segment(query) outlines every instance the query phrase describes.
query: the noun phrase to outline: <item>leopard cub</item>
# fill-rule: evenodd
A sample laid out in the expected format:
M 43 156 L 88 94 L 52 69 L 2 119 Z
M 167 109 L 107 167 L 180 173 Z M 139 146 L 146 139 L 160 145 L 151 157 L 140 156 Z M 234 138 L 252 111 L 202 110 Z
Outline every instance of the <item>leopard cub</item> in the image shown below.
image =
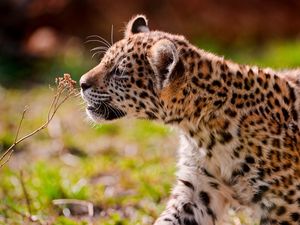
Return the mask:
M 178 151 L 180 156 L 176 182 L 166 209 L 156 221 L 154 225 L 212 225 L 221 220 L 229 207 L 251 207 L 259 219 L 261 224 L 288 225 L 300 225 L 300 178 L 299 89 L 300 71 L 278 71 L 237 64 L 197 48 L 191 44 L 182 36 L 159 31 L 150 31 L 146 17 L 140 14 L 129 21 L 126 28 L 124 38 L 114 44 L 108 49 L 100 63 L 81 78 L 81 94 L 87 105 L 87 114 L 96 122 L 101 123 L 127 117 L 152 120 L 178 127 L 181 131 L 181 146 Z

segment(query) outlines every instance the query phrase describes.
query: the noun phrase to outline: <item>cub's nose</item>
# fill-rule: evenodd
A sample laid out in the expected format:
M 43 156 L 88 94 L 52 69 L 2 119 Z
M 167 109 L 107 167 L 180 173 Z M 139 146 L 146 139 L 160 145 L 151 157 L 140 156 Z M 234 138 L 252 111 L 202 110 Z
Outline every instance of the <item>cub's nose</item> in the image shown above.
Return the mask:
M 83 91 L 84 91 L 92 87 L 92 84 L 90 80 L 89 82 L 89 80 L 84 77 L 86 76 L 82 76 L 80 80 L 80 86 L 82 90 Z
M 80 82 L 80 86 L 83 91 L 87 90 L 87 89 L 91 88 L 92 85 L 88 83 L 84 82 Z
M 99 83 L 99 73 L 96 71 L 100 70 L 96 68 L 98 67 L 95 67 L 83 75 L 81 76 L 80 81 L 80 86 L 83 92 L 89 89 L 98 87 Z

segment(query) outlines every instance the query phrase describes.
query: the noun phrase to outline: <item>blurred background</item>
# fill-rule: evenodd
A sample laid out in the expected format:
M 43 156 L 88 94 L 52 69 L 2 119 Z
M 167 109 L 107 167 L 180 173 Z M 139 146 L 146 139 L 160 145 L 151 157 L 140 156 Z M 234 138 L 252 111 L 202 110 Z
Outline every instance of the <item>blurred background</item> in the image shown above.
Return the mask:
M 13 143 L 20 118 L 25 105 L 30 105 L 22 126 L 20 136 L 25 135 L 43 123 L 54 93 L 48 87 L 54 85 L 54 78 L 65 73 L 70 73 L 77 82 L 81 75 L 100 62 L 101 56 L 92 57 L 91 49 L 98 43 L 86 43 L 88 35 L 99 35 L 110 41 L 113 24 L 113 41 L 121 40 L 126 22 L 135 14 L 145 14 L 149 20 L 150 29 L 156 29 L 185 35 L 192 43 L 204 49 L 241 63 L 278 68 L 291 68 L 300 66 L 300 1 L 296 0 L 193 0 L 187 1 L 169 0 L 134 0 L 124 1 L 91 0 L 0 0 L 0 152 L 2 153 Z M 47 129 L 33 138 L 18 145 L 9 163 L 0 169 L 0 224 L 22 224 L 26 223 L 41 224 L 152 224 L 163 208 L 175 178 L 174 174 L 176 158 L 177 132 L 167 127 L 145 121 L 121 121 L 107 125 L 93 125 L 87 121 L 80 98 L 70 99 L 60 110 L 58 114 Z M 228 224 L 255 224 L 247 216 L 230 213 Z M 93 204 L 93 215 L 88 214 L 86 204 Z M 65 201 L 57 202 L 60 198 Z M 76 200 L 83 200 L 79 204 Z M 65 199 L 72 201 L 67 203 Z
M 299 12 L 300 2 L 296 0 L 268 0 L 264 1 L 256 0 L 239 1 L 235 0 L 192 0 L 187 2 L 181 1 L 139 0 L 120 1 L 94 0 L 0 0 L 0 7 L 0 83 L 6 86 L 19 86 L 24 83 L 35 84 L 41 82 L 49 82 L 49 78 L 61 73 L 67 71 L 77 78 L 93 64 L 89 50 L 94 46 L 85 42 L 88 35 L 99 35 L 110 40 L 111 25 L 114 25 L 114 40 L 122 39 L 122 31 L 129 18 L 138 13 L 144 13 L 149 19 L 151 28 L 185 35 L 190 41 L 206 49 L 246 63 L 256 62 L 264 54 L 269 58 L 279 58 L 279 55 L 272 55 L 274 50 L 284 57 L 294 56 L 291 63 L 287 58 L 279 62 L 274 59 L 270 59 L 260 64 L 272 66 L 299 66 L 299 48 L 300 16 Z M 259 58 L 255 61 L 251 57 Z

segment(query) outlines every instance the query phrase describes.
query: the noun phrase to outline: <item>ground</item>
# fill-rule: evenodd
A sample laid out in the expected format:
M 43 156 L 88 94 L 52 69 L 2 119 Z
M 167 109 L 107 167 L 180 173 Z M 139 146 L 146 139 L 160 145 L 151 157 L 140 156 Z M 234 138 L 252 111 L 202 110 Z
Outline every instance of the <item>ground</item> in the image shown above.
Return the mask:
M 175 179 L 176 161 L 176 150 L 178 143 L 178 132 L 172 128 L 146 121 L 129 120 L 123 120 L 107 125 L 94 125 L 87 120 L 80 97 L 71 99 L 63 105 L 47 129 L 17 146 L 9 163 L 0 169 L 1 178 L 0 183 L 0 224 L 23 224 L 30 213 L 36 221 L 30 224 L 99 224 L 103 225 L 126 224 L 152 224 L 164 207 Z M 53 93 L 47 84 L 27 90 L 23 89 L 0 89 L 0 152 L 8 148 L 12 144 L 23 109 L 25 105 L 30 106 L 20 132 L 21 136 L 35 129 L 45 120 Z M 262 66 L 289 67 L 300 65 L 300 42 L 275 43 L 264 48 L 264 51 L 257 51 L 258 47 L 240 49 L 238 45 L 234 51 L 228 50 L 230 58 L 245 63 L 258 64 Z M 228 220 L 229 224 L 253 224 L 256 222 L 242 214 L 232 214 Z M 93 204 L 94 217 L 88 216 L 86 204 Z M 56 204 L 58 199 L 72 199 L 71 204 Z M 211 44 L 207 48 L 222 54 L 223 50 L 218 49 L 218 46 Z M 85 201 L 75 204 L 78 199 Z

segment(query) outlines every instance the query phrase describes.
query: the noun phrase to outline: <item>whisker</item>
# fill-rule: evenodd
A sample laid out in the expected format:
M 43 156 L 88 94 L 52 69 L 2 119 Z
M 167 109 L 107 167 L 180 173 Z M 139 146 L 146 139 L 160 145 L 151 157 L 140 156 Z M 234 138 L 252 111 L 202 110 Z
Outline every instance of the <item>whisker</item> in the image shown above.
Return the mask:
M 91 51 L 102 50 L 106 51 L 109 49 L 107 47 L 101 46 L 100 47 L 96 47 L 91 49 L 90 51 L 93 52 Z
M 113 28 L 113 24 L 111 27 L 111 44 L 112 46 L 114 42 L 113 39 L 114 32 Z
M 97 55 L 103 53 L 101 54 L 105 54 L 105 52 L 101 51 L 97 51 L 99 52 L 95 52 L 92 56 L 92 60 L 94 56 L 95 57 Z
M 111 110 L 115 115 L 115 113 L 109 104 L 108 104 L 104 102 L 104 103 L 107 108 L 108 116 L 109 114 L 109 109 L 111 109 Z
M 119 116 L 119 117 L 123 117 L 124 115 L 124 113 L 119 109 L 117 109 Z
M 81 96 L 80 90 L 78 90 L 77 93 L 74 94 L 74 96 Z
M 116 109 L 117 115 L 118 117 L 122 117 L 121 111 L 118 109 Z
M 100 108 L 101 106 L 101 102 L 98 107 L 97 106 L 96 110 L 97 112 Z
M 80 95 L 75 96 L 76 98 L 76 99 L 82 100 L 80 101 L 84 102 L 83 99 L 84 98 Z
M 104 104 L 105 113 L 104 114 L 104 118 L 108 118 L 106 117 L 109 116 L 109 112 L 107 106 L 105 102 L 103 102 Z
M 108 105 L 113 112 L 114 112 L 117 117 L 122 117 L 123 115 L 123 113 L 121 113 L 121 110 L 117 109 L 110 105 Z
M 108 106 L 111 110 L 116 116 L 117 117 L 121 117 L 118 112 L 115 108 L 108 104 Z
M 107 104 L 108 108 L 110 108 L 113 113 L 118 117 L 118 115 L 115 110 L 111 105 Z
M 101 102 L 108 101 L 109 101 L 109 98 L 107 97 L 102 97 L 100 96 L 97 100 Z
M 86 103 L 85 102 L 81 102 L 76 104 L 81 107 L 81 106 L 84 107 L 86 106 Z
M 103 97 L 109 97 L 111 95 L 109 94 L 108 93 L 104 91 L 100 91 L 100 96 Z
M 106 46 L 104 47 L 110 48 L 111 46 L 105 42 L 101 40 L 91 39 L 92 40 L 88 40 L 83 43 L 86 43 L 97 42 L 102 44 Z
M 87 37 L 87 39 L 92 38 L 98 38 L 104 42 L 110 47 L 111 47 L 111 45 L 107 40 L 102 37 L 98 35 L 91 35 Z
M 102 105 L 103 108 L 103 112 L 104 110 L 103 115 L 105 118 L 106 116 L 106 108 L 104 102 L 100 102 L 99 107 L 98 106 L 97 111 Z

